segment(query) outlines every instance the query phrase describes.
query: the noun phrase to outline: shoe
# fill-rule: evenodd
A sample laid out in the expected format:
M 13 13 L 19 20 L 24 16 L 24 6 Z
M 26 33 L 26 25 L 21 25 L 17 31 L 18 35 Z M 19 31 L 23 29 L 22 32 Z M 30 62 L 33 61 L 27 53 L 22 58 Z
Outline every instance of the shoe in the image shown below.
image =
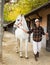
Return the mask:
M 36 55 L 33 56 L 35 56 L 35 60 L 38 61 L 37 57 L 37 53 Z
M 39 57 L 39 52 L 37 52 L 37 57 Z

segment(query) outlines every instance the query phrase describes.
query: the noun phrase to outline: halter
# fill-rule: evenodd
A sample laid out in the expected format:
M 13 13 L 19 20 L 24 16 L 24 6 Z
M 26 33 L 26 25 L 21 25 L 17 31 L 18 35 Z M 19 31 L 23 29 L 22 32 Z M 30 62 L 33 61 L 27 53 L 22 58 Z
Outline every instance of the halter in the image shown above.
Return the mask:
M 27 26 L 26 19 L 25 21 L 24 15 L 19 15 L 18 18 L 17 18 L 14 26 L 15 28 L 15 25 L 19 25 L 19 29 L 21 24 L 22 27 L 23 26 L 24 29 L 28 31 L 29 30 Z

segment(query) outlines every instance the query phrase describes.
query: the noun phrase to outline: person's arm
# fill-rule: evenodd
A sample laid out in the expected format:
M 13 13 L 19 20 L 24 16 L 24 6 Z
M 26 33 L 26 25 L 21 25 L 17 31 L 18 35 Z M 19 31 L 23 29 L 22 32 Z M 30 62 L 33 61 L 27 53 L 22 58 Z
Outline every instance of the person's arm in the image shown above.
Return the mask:
M 43 35 L 47 35 L 48 37 L 48 33 L 45 33 L 43 27 L 42 29 L 42 33 Z
M 42 35 L 45 35 L 44 29 L 42 27 Z
M 48 33 L 45 33 L 43 27 L 42 30 L 42 34 L 47 36 L 45 37 L 48 38 L 48 36 L 49 38 Z
M 29 31 L 26 30 L 22 28 L 23 31 L 29 34 L 33 32 L 33 29 L 32 29 Z
M 31 34 L 33 31 L 33 29 L 29 30 L 31 31 L 27 31 L 28 34 Z

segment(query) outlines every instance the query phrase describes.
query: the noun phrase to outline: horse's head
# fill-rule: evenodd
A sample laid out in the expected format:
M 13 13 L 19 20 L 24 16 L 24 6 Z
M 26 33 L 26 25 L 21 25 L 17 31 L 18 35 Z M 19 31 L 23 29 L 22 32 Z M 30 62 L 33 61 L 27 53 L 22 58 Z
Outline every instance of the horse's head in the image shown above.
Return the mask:
M 15 23 L 14 22 L 14 27 L 16 27 L 15 24 L 17 25 L 22 25 L 24 29 L 28 31 L 30 29 L 28 29 L 26 21 L 24 15 L 19 15 L 17 18 Z

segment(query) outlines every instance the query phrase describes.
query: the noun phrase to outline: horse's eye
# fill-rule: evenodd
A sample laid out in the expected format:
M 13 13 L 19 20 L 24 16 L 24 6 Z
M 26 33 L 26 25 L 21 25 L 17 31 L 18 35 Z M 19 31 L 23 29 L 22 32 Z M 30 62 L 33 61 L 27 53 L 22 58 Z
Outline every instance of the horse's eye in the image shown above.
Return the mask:
M 21 21 L 19 19 L 16 21 Z

